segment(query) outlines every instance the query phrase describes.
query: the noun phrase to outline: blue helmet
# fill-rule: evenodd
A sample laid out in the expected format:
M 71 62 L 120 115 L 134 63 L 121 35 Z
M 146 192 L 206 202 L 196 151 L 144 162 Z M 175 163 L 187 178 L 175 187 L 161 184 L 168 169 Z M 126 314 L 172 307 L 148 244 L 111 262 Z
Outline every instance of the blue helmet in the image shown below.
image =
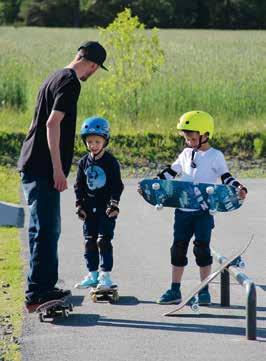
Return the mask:
M 84 142 L 86 138 L 86 137 L 90 135 L 96 135 L 101 136 L 106 139 L 107 143 L 109 141 L 110 135 L 110 128 L 108 120 L 104 118 L 94 116 L 88 118 L 84 120 L 83 125 L 82 123 L 80 134 Z

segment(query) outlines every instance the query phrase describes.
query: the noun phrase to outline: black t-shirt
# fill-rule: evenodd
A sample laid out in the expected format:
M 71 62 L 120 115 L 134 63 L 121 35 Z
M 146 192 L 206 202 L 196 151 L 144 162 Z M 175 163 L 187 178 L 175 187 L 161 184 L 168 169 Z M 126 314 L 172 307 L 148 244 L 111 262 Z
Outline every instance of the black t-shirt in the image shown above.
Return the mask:
M 76 206 L 81 206 L 85 210 L 89 210 L 95 208 L 106 209 L 108 203 L 112 200 L 120 201 L 119 200 L 124 187 L 121 179 L 120 168 L 119 164 L 115 157 L 106 151 L 101 158 L 97 160 L 93 160 L 90 154 L 85 155 L 79 162 L 76 180 L 74 187 L 76 196 Z
M 32 125 L 23 144 L 18 163 L 18 170 L 27 172 L 33 175 L 49 177 L 52 177 L 53 171 L 51 158 L 47 140 L 47 132 L 46 123 L 53 109 L 59 111 L 66 113 L 60 125 L 60 153 L 63 171 L 66 176 L 68 175 L 71 167 L 73 156 L 76 124 L 77 108 L 77 103 L 80 92 L 80 84 L 78 79 L 74 70 L 69 68 L 65 68 L 56 72 L 43 82 L 40 88 L 37 99 L 33 121 Z

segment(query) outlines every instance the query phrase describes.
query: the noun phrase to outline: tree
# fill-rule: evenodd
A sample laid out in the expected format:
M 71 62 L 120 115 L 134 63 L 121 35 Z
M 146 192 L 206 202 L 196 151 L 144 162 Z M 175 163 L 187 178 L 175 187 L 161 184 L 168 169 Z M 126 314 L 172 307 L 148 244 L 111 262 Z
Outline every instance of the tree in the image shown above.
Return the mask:
M 3 24 L 12 24 L 17 21 L 17 19 L 21 3 L 21 0 L 0 0 L 0 25 Z
M 24 19 L 26 25 L 35 26 L 67 27 L 70 26 L 79 26 L 79 0 L 73 0 L 70 2 L 67 0 L 24 0 L 21 6 L 20 16 Z
M 107 112 L 114 117 L 118 117 L 120 113 L 127 114 L 133 123 L 139 118 L 140 104 L 140 95 L 141 89 L 149 84 L 153 76 L 160 68 L 164 61 L 164 53 L 160 47 L 157 29 L 153 29 L 150 33 L 144 32 L 144 25 L 140 23 L 138 17 L 132 17 L 130 9 L 126 8 L 123 12 L 119 13 L 113 22 L 105 29 L 100 29 L 100 36 L 104 45 L 107 46 L 112 61 L 110 65 L 110 70 L 109 74 L 100 80 L 99 88 L 101 103 L 100 113 L 104 116 Z

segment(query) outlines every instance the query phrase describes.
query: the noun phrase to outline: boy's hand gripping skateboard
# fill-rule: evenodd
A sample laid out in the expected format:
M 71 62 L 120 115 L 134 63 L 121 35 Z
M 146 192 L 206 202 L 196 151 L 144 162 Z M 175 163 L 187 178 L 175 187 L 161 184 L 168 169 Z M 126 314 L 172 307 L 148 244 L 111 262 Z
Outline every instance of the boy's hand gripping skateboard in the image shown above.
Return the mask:
M 118 302 L 119 298 L 118 290 L 118 286 L 116 285 L 112 285 L 112 286 L 107 288 L 103 288 L 91 287 L 89 293 L 90 296 L 93 302 L 102 301 L 106 301 L 106 300 L 114 303 Z
M 72 303 L 68 303 L 67 301 L 71 295 L 58 299 L 48 301 L 39 305 L 36 309 L 35 312 L 39 315 L 39 319 L 42 323 L 43 322 L 47 319 L 53 319 L 58 316 L 63 316 L 61 317 L 67 318 L 70 312 L 74 311 L 73 310 L 73 305 Z
M 187 182 L 175 180 L 147 179 L 143 179 L 139 184 L 140 192 L 145 200 L 156 207 L 156 209 L 161 209 L 165 207 L 181 208 L 186 209 L 207 210 L 213 215 L 216 211 L 225 212 L 236 210 L 242 205 L 243 201 L 239 196 L 239 190 L 232 186 L 221 184 L 198 183 L 192 182 Z
M 222 272 L 228 267 L 233 264 L 234 264 L 234 261 L 238 258 L 247 250 L 254 238 L 253 234 L 251 238 L 243 248 L 232 256 L 215 271 L 213 272 L 191 291 L 187 297 L 173 310 L 163 315 L 166 316 L 173 316 L 184 307 L 187 305 L 189 305 L 193 311 L 199 313 L 199 306 L 197 300 L 197 294 L 205 287 Z

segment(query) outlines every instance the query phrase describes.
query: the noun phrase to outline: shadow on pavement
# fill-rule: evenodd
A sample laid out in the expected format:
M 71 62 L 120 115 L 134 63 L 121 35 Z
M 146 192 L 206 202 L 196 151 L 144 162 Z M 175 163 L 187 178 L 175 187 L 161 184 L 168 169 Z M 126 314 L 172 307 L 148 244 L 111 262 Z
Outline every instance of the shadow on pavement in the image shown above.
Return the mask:
M 71 298 L 71 303 L 73 303 L 74 307 L 77 306 L 82 306 L 85 296 L 79 295 L 72 295 Z
M 214 325 L 192 324 L 180 324 L 160 322 L 156 322 L 137 320 L 125 320 L 119 319 L 99 318 L 97 325 L 98 326 L 121 327 L 139 329 L 157 330 L 164 331 L 186 332 L 201 333 L 208 333 L 230 335 L 245 335 L 245 328 L 241 327 L 221 326 Z M 257 337 L 264 338 L 266 342 L 266 328 L 257 328 Z
M 55 325 L 77 327 L 83 327 L 102 326 L 107 327 L 128 328 L 135 329 L 156 330 L 170 332 L 168 331 L 177 332 L 200 333 L 205 333 L 227 335 L 245 336 L 245 327 L 224 326 L 216 325 L 199 324 L 191 323 L 192 324 L 180 323 L 181 324 L 166 322 L 156 322 L 141 320 L 115 319 L 101 316 L 97 314 L 81 314 L 73 313 L 66 319 L 60 317 L 51 322 Z M 260 342 L 266 342 L 266 328 L 257 328 L 257 337 L 261 338 Z M 207 315 L 201 315 L 204 317 Z
M 139 304 L 140 302 L 136 297 L 132 296 L 119 296 L 119 299 L 117 303 L 112 303 L 113 306 L 117 305 L 120 306 L 135 306 Z
M 264 285 L 256 284 L 257 287 L 259 287 L 264 291 L 266 291 L 266 285 Z

